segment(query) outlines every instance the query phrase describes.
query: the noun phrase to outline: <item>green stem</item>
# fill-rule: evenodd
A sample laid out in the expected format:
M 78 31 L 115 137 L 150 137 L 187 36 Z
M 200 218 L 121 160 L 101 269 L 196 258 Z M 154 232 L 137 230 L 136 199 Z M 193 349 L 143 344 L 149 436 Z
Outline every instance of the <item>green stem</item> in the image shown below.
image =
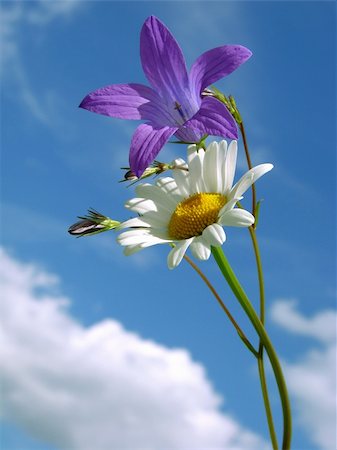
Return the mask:
M 252 165 L 248 148 L 247 140 L 244 125 L 242 121 L 239 125 L 243 141 L 245 153 L 247 161 L 248 167 L 250 170 L 252 167 Z M 252 184 L 251 188 L 252 190 L 252 213 L 255 218 L 256 204 L 256 193 L 255 184 Z
M 221 247 L 212 247 L 212 253 L 221 271 L 232 290 L 251 322 L 259 336 L 260 340 L 268 355 L 275 377 L 278 388 L 281 401 L 283 413 L 283 421 L 284 425 L 283 432 L 283 437 L 282 450 L 290 450 L 291 434 L 291 417 L 290 404 L 286 385 L 281 366 L 276 353 L 268 335 L 261 321 L 256 313 L 247 296 L 240 284 L 227 259 L 224 254 Z
M 215 289 L 211 283 L 208 279 L 196 264 L 185 254 L 184 258 L 198 274 L 202 279 L 210 290 L 218 302 L 221 307 L 224 311 L 233 325 L 242 341 L 253 354 L 257 358 L 259 357 L 259 353 L 257 351 L 250 342 L 233 317 L 228 309 Z
M 258 279 L 260 291 L 260 319 L 263 325 L 264 325 L 265 321 L 265 304 L 264 283 L 262 265 L 262 263 L 258 244 L 255 231 L 252 227 L 249 227 L 249 231 L 251 238 L 254 250 L 258 274 Z
M 265 374 L 264 363 L 264 359 L 263 351 L 263 347 L 260 343 L 259 350 L 259 355 L 257 359 L 258 363 L 258 367 L 260 380 L 261 389 L 263 397 L 266 415 L 268 423 L 269 431 L 270 436 L 273 450 L 278 450 L 278 443 L 273 420 L 272 411 L 270 405 L 268 393 L 268 389 Z
M 264 356 L 263 351 L 264 347 L 260 339 L 259 349 L 258 366 L 261 387 L 270 435 L 273 447 L 274 450 L 277 450 L 278 446 L 276 434 L 273 419 L 269 398 L 268 394 L 268 390 L 265 373 L 264 366 Z M 260 253 L 254 227 L 249 227 L 250 234 L 253 245 L 256 262 L 257 269 L 258 273 L 259 289 L 260 293 L 260 320 L 263 326 L 265 321 L 265 302 L 264 283 L 262 265 Z
M 278 450 L 278 445 L 272 413 L 268 392 L 268 387 L 266 379 L 264 364 L 264 348 L 260 339 L 259 348 L 258 367 L 261 387 L 270 436 L 272 444 L 274 450 Z M 264 282 L 261 258 L 258 244 L 255 232 L 257 220 L 256 220 L 253 226 L 249 227 L 250 234 L 254 250 L 258 275 L 260 298 L 260 319 L 263 326 L 265 325 L 265 301 Z M 252 169 L 252 164 L 249 151 L 247 139 L 243 122 L 239 113 L 240 120 L 241 118 L 239 125 L 242 137 L 247 163 L 249 169 Z M 252 186 L 252 210 L 254 217 L 257 213 L 256 194 L 255 183 Z

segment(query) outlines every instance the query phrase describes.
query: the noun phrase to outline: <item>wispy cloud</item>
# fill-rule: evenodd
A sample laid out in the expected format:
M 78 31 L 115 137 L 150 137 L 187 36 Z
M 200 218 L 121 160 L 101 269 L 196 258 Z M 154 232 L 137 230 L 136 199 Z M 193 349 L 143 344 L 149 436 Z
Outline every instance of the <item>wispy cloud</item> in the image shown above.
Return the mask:
M 61 18 L 62 20 L 70 18 L 73 14 L 77 12 L 79 8 L 83 8 L 86 4 L 81 0 L 59 0 L 55 1 L 43 0 L 37 0 L 35 7 L 30 9 L 27 14 L 27 19 L 30 23 L 35 24 L 40 26 L 44 26 L 50 22 L 56 19 Z
M 55 102 L 59 97 L 56 92 L 51 91 L 37 94 L 29 79 L 26 69 L 22 61 L 21 38 L 22 26 L 29 25 L 33 32 L 35 28 L 44 29 L 49 23 L 58 19 L 64 20 L 69 18 L 87 3 L 75 0 L 54 1 L 44 0 L 40 0 L 36 2 L 23 2 L 19 1 L 5 2 L 1 3 L 0 26 L 0 49 L 2 57 L 1 62 L 1 72 L 4 94 L 12 97 L 26 107 L 30 114 L 41 123 L 50 127 L 54 126 L 59 115 L 55 111 Z
M 325 450 L 336 448 L 336 337 L 336 312 L 329 310 L 323 310 L 310 317 L 306 317 L 298 311 L 294 300 L 279 300 L 272 305 L 271 316 L 274 322 L 295 335 L 311 337 L 320 343 L 320 347 L 312 348 L 297 361 L 290 363 L 284 362 L 286 376 L 291 394 L 295 401 L 296 418 L 306 431 L 314 444 Z
M 188 351 L 181 349 L 169 349 L 126 330 L 119 322 L 110 319 L 99 322 L 90 327 L 84 327 L 71 317 L 66 307 L 71 301 L 57 292 L 57 279 L 34 265 L 21 263 L 2 250 L 0 256 L 2 271 L 0 282 L 3 299 L 1 305 L 1 368 L 4 394 L 2 400 L 4 418 L 23 427 L 36 437 L 61 449 L 126 449 L 145 448 L 150 449 L 167 448 L 171 450 L 184 448 L 233 449 L 263 449 L 266 445 L 258 436 L 243 427 L 229 415 L 220 412 L 221 399 L 214 391 L 202 366 L 193 361 Z
M 325 310 L 312 317 L 306 317 L 297 311 L 298 302 L 295 300 L 288 300 L 284 301 L 280 300 L 273 304 L 271 311 L 271 317 L 273 321 L 287 330 L 294 334 L 311 337 L 317 340 L 328 344 L 335 341 L 336 337 L 336 313 L 332 310 Z

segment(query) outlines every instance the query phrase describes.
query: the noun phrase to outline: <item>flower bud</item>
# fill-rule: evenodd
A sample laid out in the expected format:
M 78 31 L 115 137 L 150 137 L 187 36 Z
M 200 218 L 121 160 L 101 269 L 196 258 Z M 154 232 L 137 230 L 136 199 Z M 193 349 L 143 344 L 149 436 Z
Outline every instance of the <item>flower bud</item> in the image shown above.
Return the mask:
M 158 162 L 160 161 L 153 161 L 155 162 L 145 169 L 143 173 L 139 178 L 131 171 L 129 167 L 125 168 L 127 167 L 121 168 L 128 171 L 124 174 L 124 179 L 119 182 L 129 181 L 132 181 L 131 185 L 135 183 L 140 180 L 147 178 L 151 176 L 155 176 L 160 174 L 167 170 L 171 169 L 171 166 L 169 164 Z
M 72 235 L 79 237 L 87 235 L 96 234 L 107 231 L 117 228 L 121 223 L 103 215 L 92 209 L 88 210 L 88 215 L 84 216 L 79 216 L 80 221 L 77 222 L 69 227 L 68 232 Z

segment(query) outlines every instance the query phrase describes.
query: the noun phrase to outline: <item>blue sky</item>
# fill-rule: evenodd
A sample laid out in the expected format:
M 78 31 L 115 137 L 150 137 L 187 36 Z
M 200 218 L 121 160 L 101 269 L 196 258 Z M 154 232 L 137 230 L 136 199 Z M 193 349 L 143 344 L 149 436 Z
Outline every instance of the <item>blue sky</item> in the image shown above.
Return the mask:
M 156 15 L 169 27 L 182 47 L 189 67 L 203 51 L 224 44 L 243 44 L 252 50 L 254 56 L 234 73 L 216 84 L 219 89 L 235 96 L 245 122 L 253 163 L 273 162 L 275 168 L 257 184 L 258 197 L 264 199 L 261 210 L 259 235 L 266 281 L 268 329 L 285 367 L 294 411 L 294 449 L 334 449 L 334 394 L 336 264 L 335 177 L 336 164 L 335 103 L 336 48 L 335 2 L 86 2 L 2 1 L 2 146 L 2 258 L 6 298 L 2 323 L 8 350 L 2 357 L 5 376 L 2 446 L 5 450 L 74 448 L 83 450 L 83 443 L 101 435 L 101 448 L 135 448 L 124 422 L 112 434 L 110 424 L 123 415 L 125 405 L 131 404 L 125 384 L 132 386 L 135 416 L 139 421 L 149 399 L 149 416 L 166 407 L 169 418 L 186 407 L 189 414 L 202 410 L 212 414 L 213 424 L 197 442 L 203 442 L 219 428 L 227 432 L 212 444 L 219 447 L 260 448 L 268 438 L 256 367 L 212 297 L 188 266 L 183 264 L 171 272 L 166 267 L 167 248 L 155 247 L 125 258 L 112 233 L 75 240 L 66 230 L 89 206 L 121 221 L 129 216 L 122 203 L 133 196 L 133 188 L 117 182 L 124 176 L 120 168 L 127 164 L 130 139 L 137 124 L 92 114 L 77 107 L 83 97 L 94 89 L 113 83 L 146 82 L 139 59 L 139 32 L 146 17 Z M 257 297 L 256 274 L 247 231 L 230 229 L 224 249 L 251 298 Z M 184 349 L 182 366 L 191 376 L 191 385 L 159 371 L 157 380 L 158 399 L 150 382 L 154 370 L 147 349 L 148 342 L 162 366 L 177 368 L 174 349 Z M 253 334 L 211 260 L 201 264 L 239 321 Z M 77 399 L 85 398 L 102 425 L 95 427 L 95 420 L 80 417 L 81 402 L 76 403 L 77 381 L 83 375 L 87 384 Z M 60 392 L 74 401 L 65 424 L 59 397 L 51 395 L 58 372 Z M 105 414 L 88 394 L 100 388 L 121 392 L 120 397 L 106 395 Z M 125 352 L 123 365 L 110 354 L 109 340 L 117 336 Z M 159 157 L 165 162 L 184 154 L 183 146 L 167 145 Z M 193 442 L 179 429 L 175 449 L 191 449 Z M 154 449 L 168 441 L 160 441 L 160 419 L 158 429 L 147 430 Z M 271 381 L 271 398 L 277 422 L 281 422 L 277 394 Z M 125 355 L 138 361 L 138 371 L 129 379 L 130 366 Z M 179 396 L 174 408 L 170 402 L 168 385 Z M 237 177 L 245 170 L 241 144 Z M 75 334 L 82 343 L 81 353 L 73 342 Z M 178 431 L 179 427 L 173 420 L 166 426 Z M 220 406 L 216 401 L 217 395 L 225 400 Z M 136 384 L 140 377 L 145 388 Z M 195 394 L 195 405 L 189 403 Z

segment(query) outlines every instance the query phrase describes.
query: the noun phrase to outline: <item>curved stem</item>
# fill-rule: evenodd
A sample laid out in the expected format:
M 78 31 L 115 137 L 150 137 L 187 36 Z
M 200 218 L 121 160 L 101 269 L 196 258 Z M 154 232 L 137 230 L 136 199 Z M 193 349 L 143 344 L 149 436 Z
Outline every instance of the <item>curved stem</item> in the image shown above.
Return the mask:
M 264 363 L 264 348 L 260 339 L 259 347 L 258 368 L 261 387 L 268 425 L 272 445 L 274 450 L 278 450 L 278 446 L 273 417 L 268 392 L 268 387 L 266 379 Z M 250 234 L 254 250 L 258 275 L 258 279 L 260 296 L 260 319 L 263 326 L 265 325 L 265 300 L 264 283 L 261 257 L 260 255 L 259 248 L 255 232 L 256 226 L 256 221 L 253 226 L 249 227 Z M 252 167 L 244 125 L 241 117 L 239 125 L 242 137 L 248 168 L 251 169 Z M 253 214 L 255 217 L 257 212 L 256 199 L 256 193 L 255 186 L 253 183 L 252 188 L 252 208 Z
M 276 353 L 268 335 L 261 321 L 255 311 L 242 287 L 239 282 L 228 261 L 223 252 L 221 247 L 212 247 L 212 253 L 221 271 L 237 299 L 247 315 L 260 338 L 260 340 L 268 355 L 274 373 L 278 388 L 282 406 L 283 414 L 283 421 L 284 425 L 283 432 L 283 437 L 282 450 L 290 450 L 291 434 L 291 415 L 290 404 L 286 385 L 281 366 Z
M 184 258 L 198 274 L 202 279 L 210 290 L 224 311 L 235 328 L 239 336 L 244 343 L 247 347 L 254 355 L 257 359 L 259 356 L 259 354 L 250 342 L 241 329 L 222 300 L 213 286 L 208 279 L 195 263 L 185 254 Z
M 277 440 L 273 418 L 269 399 L 267 383 L 265 374 L 264 361 L 263 345 L 260 339 L 259 349 L 258 366 L 261 386 L 269 430 L 270 435 L 273 447 L 276 450 L 278 447 Z M 253 245 L 256 262 L 257 269 L 258 273 L 259 289 L 260 293 L 260 319 L 263 326 L 265 323 L 265 300 L 264 283 L 262 265 L 260 253 L 254 227 L 249 227 L 250 234 Z
M 270 405 L 268 393 L 268 389 L 265 375 L 264 360 L 262 351 L 260 351 L 264 347 L 260 344 L 259 351 L 258 359 L 257 357 L 261 389 L 263 397 L 265 409 L 268 425 L 273 450 L 278 450 L 278 444 L 274 424 L 272 412 Z
M 262 265 L 261 257 L 255 231 L 252 227 L 248 227 L 253 246 L 256 262 L 258 274 L 258 279 L 260 291 L 260 319 L 263 325 L 264 325 L 265 321 L 265 302 L 264 283 Z
M 248 166 L 249 169 L 253 168 L 252 167 L 252 165 L 248 148 L 247 140 L 244 125 L 242 121 L 239 125 L 243 141 L 244 148 Z M 251 187 L 252 191 L 252 213 L 255 218 L 256 206 L 256 192 L 255 185 L 254 183 Z

